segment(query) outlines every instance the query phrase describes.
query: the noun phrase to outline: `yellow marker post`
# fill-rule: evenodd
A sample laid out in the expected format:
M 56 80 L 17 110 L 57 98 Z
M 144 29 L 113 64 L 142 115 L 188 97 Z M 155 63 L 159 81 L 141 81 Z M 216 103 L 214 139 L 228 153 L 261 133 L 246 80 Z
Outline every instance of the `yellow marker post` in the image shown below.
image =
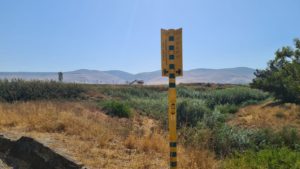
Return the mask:
M 178 30 L 172 29 L 167 30 L 161 29 L 161 38 L 162 70 L 162 76 L 169 76 L 168 103 L 168 112 L 169 122 L 170 156 L 170 169 L 177 169 L 177 145 L 176 122 L 176 76 L 182 76 L 182 29 L 176 29 Z

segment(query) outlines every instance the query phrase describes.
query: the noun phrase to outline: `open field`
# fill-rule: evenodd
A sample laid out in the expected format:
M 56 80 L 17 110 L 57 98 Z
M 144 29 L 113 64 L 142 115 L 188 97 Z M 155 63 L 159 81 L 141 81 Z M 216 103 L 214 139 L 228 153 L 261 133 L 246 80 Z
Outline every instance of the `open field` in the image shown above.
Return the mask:
M 67 102 L 63 103 L 57 102 L 28 102 L 26 103 L 5 104 L 5 103 L 0 104 L 0 133 L 12 138 L 17 138 L 21 136 L 29 136 L 48 146 L 57 152 L 90 168 L 130 168 L 134 169 L 143 168 L 162 168 L 167 168 L 168 164 L 168 142 L 166 132 L 161 130 L 156 121 L 146 117 L 141 116 L 137 116 L 130 120 L 109 117 L 102 112 L 90 106 L 76 102 Z M 213 168 L 219 163 L 214 158 L 213 153 L 209 153 L 207 149 L 200 152 L 189 151 L 179 146 L 179 156 L 182 160 L 181 168 Z M 198 163 L 205 158 L 205 161 Z
M 35 93 L 24 99 L 20 93 L 35 87 L 37 82 L 25 82 L 26 89 L 21 83 L 12 87 L 10 83 L 6 82 L 6 88 L 0 91 L 0 97 L 2 101 L 0 105 L 0 133 L 11 138 L 17 138 L 21 136 L 30 136 L 59 153 L 91 169 L 106 168 L 152 169 L 157 168 L 168 168 L 169 148 L 167 126 L 167 86 L 160 86 L 75 85 L 54 84 L 51 89 L 53 93 L 49 96 L 43 88 L 37 89 Z M 283 168 L 299 168 L 300 158 L 298 158 L 300 141 L 299 129 L 300 125 L 298 116 L 299 106 L 292 104 L 275 104 L 269 94 L 245 86 L 227 85 L 215 85 L 200 84 L 196 85 L 179 85 L 177 89 L 178 99 L 177 109 L 178 113 L 178 149 L 179 167 L 185 169 L 261 168 L 265 169 L 279 166 Z M 258 162 L 266 159 L 275 159 L 271 164 Z M 62 96 L 56 88 L 68 88 Z M 285 156 L 285 163 L 281 163 L 277 156 Z M 251 159 L 252 163 L 248 163 L 246 159 Z M 258 154 L 260 158 L 252 158 Z M 42 98 L 43 94 L 49 97 Z M 41 86 L 48 86 L 48 83 Z M 10 92 L 12 89 L 17 92 Z

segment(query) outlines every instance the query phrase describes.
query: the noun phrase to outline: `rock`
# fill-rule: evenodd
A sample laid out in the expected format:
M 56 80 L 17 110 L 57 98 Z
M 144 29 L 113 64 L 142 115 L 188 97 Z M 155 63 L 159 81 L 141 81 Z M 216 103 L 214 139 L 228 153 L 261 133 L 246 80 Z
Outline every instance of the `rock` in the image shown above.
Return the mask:
M 12 141 L 4 137 L 0 137 L 0 158 L 2 158 L 5 163 L 14 168 L 19 169 L 82 169 L 83 167 L 68 159 L 58 154 L 47 147 L 31 138 L 27 137 L 22 137 L 16 141 Z

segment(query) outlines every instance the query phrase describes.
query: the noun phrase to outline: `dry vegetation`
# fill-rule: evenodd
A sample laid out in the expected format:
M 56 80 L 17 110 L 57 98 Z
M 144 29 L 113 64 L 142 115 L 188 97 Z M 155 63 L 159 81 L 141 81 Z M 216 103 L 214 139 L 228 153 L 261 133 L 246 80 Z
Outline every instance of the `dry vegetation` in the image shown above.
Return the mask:
M 64 102 L 36 101 L 34 102 L 22 102 L 10 104 L 8 103 L 0 103 L 0 133 L 12 138 L 17 138 L 23 135 L 32 137 L 60 153 L 80 163 L 84 164 L 89 168 L 96 169 L 100 168 L 115 169 L 123 168 L 134 169 L 162 169 L 168 167 L 168 155 L 169 157 L 167 135 L 160 128 L 157 121 L 144 117 L 138 115 L 131 119 L 109 117 L 98 110 L 95 106 L 83 103 L 75 102 Z M 218 163 L 215 159 L 213 154 L 206 150 L 197 151 L 185 149 L 179 145 L 180 168 L 203 169 L 216 168 Z
M 291 127 L 296 128 L 300 131 L 300 106 L 295 104 L 288 103 L 282 104 L 272 102 L 268 102 L 266 103 L 257 105 L 253 105 L 247 106 L 241 109 L 236 113 L 234 118 L 228 122 L 229 124 L 243 127 L 248 128 L 271 128 L 277 130 L 277 131 L 287 126 Z

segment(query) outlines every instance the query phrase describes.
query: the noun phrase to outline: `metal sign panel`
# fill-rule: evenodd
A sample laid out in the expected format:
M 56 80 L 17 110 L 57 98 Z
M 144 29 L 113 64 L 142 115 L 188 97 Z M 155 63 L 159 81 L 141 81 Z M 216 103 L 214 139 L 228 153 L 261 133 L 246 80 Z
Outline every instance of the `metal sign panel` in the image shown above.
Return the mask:
M 182 29 L 176 29 L 178 30 L 173 29 L 167 30 L 161 29 L 161 42 L 162 76 L 169 76 L 168 103 L 168 110 L 169 130 L 170 152 L 170 169 L 177 169 L 177 145 L 176 112 L 176 76 L 182 76 Z
M 168 29 L 170 30 L 161 29 L 161 56 L 162 64 L 162 76 L 169 76 L 170 69 L 172 69 L 171 72 L 174 68 L 175 76 L 181 76 L 183 75 L 182 62 L 182 30 L 181 28 L 179 29 Z

